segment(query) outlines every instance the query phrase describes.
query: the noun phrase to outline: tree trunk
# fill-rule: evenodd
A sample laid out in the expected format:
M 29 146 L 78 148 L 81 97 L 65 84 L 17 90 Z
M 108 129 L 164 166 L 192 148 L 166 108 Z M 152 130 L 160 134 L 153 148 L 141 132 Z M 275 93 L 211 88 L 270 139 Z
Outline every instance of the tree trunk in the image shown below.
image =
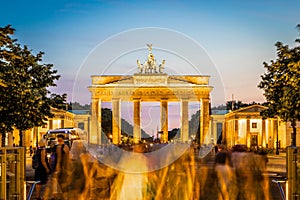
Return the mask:
M 21 130 L 19 130 L 19 138 L 20 138 L 19 142 L 19 146 L 22 147 L 23 145 L 23 131 Z
M 297 147 L 296 146 L 296 120 L 292 120 L 294 121 L 291 121 L 291 125 L 293 130 L 291 136 L 292 141 L 291 142 L 291 146 Z
M 5 147 L 5 145 L 6 133 L 4 131 L 2 134 L 2 140 L 1 144 L 2 142 L 1 146 L 4 147 Z

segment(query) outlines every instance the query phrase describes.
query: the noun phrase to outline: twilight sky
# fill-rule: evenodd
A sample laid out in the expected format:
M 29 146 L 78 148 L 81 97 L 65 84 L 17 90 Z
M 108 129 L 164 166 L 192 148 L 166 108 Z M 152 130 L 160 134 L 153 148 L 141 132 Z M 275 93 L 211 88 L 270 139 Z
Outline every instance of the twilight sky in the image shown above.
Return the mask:
M 89 76 L 96 73 L 127 74 L 133 74 L 136 67 L 136 59 L 145 60 L 147 55 L 146 43 L 153 43 L 153 52 L 160 64 L 162 59 L 166 59 L 166 72 L 170 74 L 194 74 L 198 72 L 212 76 L 211 85 L 215 86 L 212 96 L 212 104 L 217 105 L 231 99 L 233 93 L 234 99 L 246 102 L 263 102 L 264 98 L 261 91 L 256 87 L 264 70 L 262 62 L 274 59 L 276 55 L 274 45 L 278 41 L 293 45 L 298 33 L 295 27 L 300 23 L 300 1 L 260 0 L 245 1 L 231 0 L 219 1 L 215 0 L 209 1 L 124 1 L 114 0 L 110 1 L 96 0 L 52 0 L 34 1 L 14 0 L 12 1 L 1 1 L 0 13 L 0 26 L 11 24 L 16 30 L 15 37 L 19 39 L 19 43 L 28 45 L 35 53 L 39 51 L 45 52 L 44 61 L 48 63 L 52 63 L 62 77 L 57 83 L 58 87 L 53 89 L 54 92 L 63 93 L 68 93 L 68 101 L 78 101 L 82 103 L 89 103 L 90 95 L 86 88 L 91 83 Z M 151 42 L 143 38 L 134 45 L 128 44 L 132 39 L 137 38 L 138 30 L 143 30 L 142 35 L 145 36 L 149 26 L 158 30 L 157 35 L 166 33 L 166 37 L 155 38 L 151 35 L 147 36 Z M 105 45 L 110 45 L 115 43 L 115 49 L 119 44 L 121 50 L 113 55 L 110 60 L 109 55 L 93 56 L 100 47 L 100 52 L 105 52 Z M 181 45 L 187 39 L 198 45 L 197 50 L 186 48 L 185 52 L 177 52 Z M 174 36 L 182 36 L 183 40 L 173 40 L 167 41 L 169 31 Z M 130 50 L 130 48 L 140 49 L 129 53 L 127 57 L 122 55 Z M 178 53 L 177 60 L 170 54 L 173 50 Z M 199 69 L 193 71 L 193 67 L 186 67 L 190 62 Z M 126 40 L 126 35 L 129 31 L 131 38 Z M 206 57 L 197 56 L 200 51 Z M 107 65 L 111 65 L 111 70 L 107 70 Z M 189 63 L 181 59 L 186 57 Z M 95 59 L 90 62 L 91 58 Z M 115 51 L 112 47 L 111 51 Z

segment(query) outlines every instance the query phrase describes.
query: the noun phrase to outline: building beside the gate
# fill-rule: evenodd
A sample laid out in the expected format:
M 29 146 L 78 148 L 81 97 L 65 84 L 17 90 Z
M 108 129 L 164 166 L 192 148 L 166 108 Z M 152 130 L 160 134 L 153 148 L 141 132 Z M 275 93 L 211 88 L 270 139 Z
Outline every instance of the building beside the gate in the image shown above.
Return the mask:
M 209 136 L 210 134 L 211 142 L 214 144 L 220 144 L 222 141 L 222 136 L 225 123 L 225 114 L 226 114 L 230 111 L 226 110 L 211 110 L 210 119 Z
M 51 108 L 51 111 L 54 116 L 46 121 L 45 120 L 45 125 L 37 127 L 23 131 L 24 145 L 28 147 L 31 146 L 36 146 L 37 140 L 41 139 L 45 133 L 49 130 L 71 127 L 77 127 L 87 132 L 90 130 L 90 116 L 89 112 L 85 111 L 68 111 L 60 109 L 55 108 Z M 6 146 L 15 146 L 19 145 L 19 130 L 15 129 L 11 133 L 7 133 L 6 136 Z
M 283 122 L 280 118 L 271 118 L 263 119 L 260 115 L 261 111 L 268 108 L 261 105 L 252 105 L 247 107 L 232 111 L 225 115 L 225 123 L 222 136 L 223 143 L 230 147 L 237 144 L 244 144 L 248 147 L 255 146 L 272 148 L 276 148 L 276 142 L 278 141 L 279 148 L 285 148 L 291 145 L 291 138 L 292 128 L 289 122 L 287 123 Z M 300 145 L 300 134 L 297 135 L 296 143 Z M 300 122 L 297 122 L 297 133 L 299 133 L 300 129 Z

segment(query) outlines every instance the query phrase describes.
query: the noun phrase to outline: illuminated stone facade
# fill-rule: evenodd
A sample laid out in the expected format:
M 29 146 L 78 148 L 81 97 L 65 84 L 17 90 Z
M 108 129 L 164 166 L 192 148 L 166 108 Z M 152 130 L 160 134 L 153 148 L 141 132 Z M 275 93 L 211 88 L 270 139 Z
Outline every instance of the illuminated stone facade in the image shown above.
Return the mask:
M 265 120 L 260 116 L 260 112 L 267 108 L 259 105 L 254 105 L 248 107 L 239 109 L 231 112 L 225 115 L 225 132 L 223 135 L 223 139 L 229 147 L 238 144 L 245 144 L 249 147 L 254 146 L 261 146 L 263 147 L 270 146 L 272 142 L 267 138 L 272 137 L 272 141 L 274 139 L 273 135 L 276 130 L 277 119 L 269 119 Z
M 75 114 L 71 112 L 59 109 L 53 108 L 51 108 L 51 112 L 54 116 L 46 121 L 45 122 L 46 124 L 42 126 L 33 128 L 25 131 L 23 133 L 24 141 L 24 145 L 28 147 L 31 146 L 35 147 L 37 142 L 37 140 L 41 139 L 44 134 L 49 130 L 61 128 L 73 127 L 77 127 L 89 132 L 90 128 L 90 114 L 88 113 L 77 113 Z M 6 146 L 7 146 L 19 145 L 19 130 L 15 129 L 14 129 L 11 135 L 9 132 L 6 137 Z
M 284 122 L 278 118 L 270 118 L 264 119 L 260 116 L 260 112 L 267 108 L 260 105 L 253 105 L 233 111 L 225 115 L 225 124 L 223 138 L 223 142 L 227 144 L 228 147 L 238 144 L 245 144 L 249 147 L 254 146 L 266 147 L 271 148 L 276 148 L 277 137 L 278 139 L 278 148 L 285 148 L 291 145 L 291 138 L 292 128 L 289 123 Z M 296 144 L 300 145 L 300 135 L 297 134 L 296 139 Z M 299 133 L 300 129 L 300 122 L 297 122 L 296 129 L 297 127 L 297 133 Z
M 212 88 L 209 84 L 209 76 L 193 75 L 168 75 L 162 71 L 164 62 L 157 69 L 154 57 L 150 48 L 148 57 L 148 61 L 141 65 L 138 60 L 138 73 L 131 75 L 98 75 L 92 76 L 92 84 L 89 88 L 92 95 L 92 106 L 91 129 L 89 140 L 90 143 L 101 144 L 101 129 L 101 108 L 102 102 L 111 102 L 112 106 L 112 142 L 119 145 L 121 141 L 121 101 L 133 102 L 133 117 L 134 125 L 133 138 L 136 143 L 141 140 L 141 102 L 160 102 L 161 111 L 160 118 L 162 137 L 162 142 L 168 142 L 168 102 L 180 102 L 181 130 L 181 141 L 188 141 L 188 132 L 189 128 L 188 117 L 188 101 L 195 101 L 200 102 L 200 131 L 202 142 L 205 135 L 208 131 L 209 125 L 209 112 L 210 94 Z
M 45 122 L 46 124 L 42 126 L 33 128 L 25 131 L 23 133 L 24 141 L 24 145 L 28 147 L 29 146 L 36 146 L 37 140 L 41 139 L 42 137 L 48 130 L 53 129 L 68 127 L 74 127 L 75 124 L 74 119 L 74 114 L 67 111 L 54 108 L 51 108 L 51 113 L 55 116 L 52 118 L 50 118 L 46 121 Z M 15 129 L 14 129 L 12 133 L 7 135 L 7 146 L 19 145 L 19 138 L 20 140 L 19 134 L 19 130 Z

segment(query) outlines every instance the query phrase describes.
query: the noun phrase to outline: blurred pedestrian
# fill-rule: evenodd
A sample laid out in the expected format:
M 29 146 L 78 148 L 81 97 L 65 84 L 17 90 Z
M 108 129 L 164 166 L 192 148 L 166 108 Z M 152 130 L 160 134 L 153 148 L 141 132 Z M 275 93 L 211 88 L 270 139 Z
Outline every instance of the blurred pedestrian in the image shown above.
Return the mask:
M 35 171 L 34 181 L 39 181 L 41 182 L 36 185 L 36 198 L 37 200 L 41 200 L 41 186 L 46 184 L 48 180 L 48 176 L 50 172 L 50 170 L 47 155 L 45 147 L 45 142 L 43 139 L 39 141 L 38 146 L 36 153 L 37 157 L 38 155 L 39 165 Z
M 31 157 L 33 153 L 33 149 L 32 144 L 29 149 L 30 151 L 30 155 Z
M 68 146 L 64 142 L 65 138 L 63 134 L 59 134 L 58 136 L 57 134 L 57 145 L 55 150 L 57 155 L 56 160 L 56 164 L 54 174 L 54 178 L 57 178 L 57 182 L 63 194 L 63 199 L 68 199 L 68 195 L 71 177 L 72 172 L 71 169 L 70 150 Z
M 215 167 L 214 167 L 217 178 L 219 191 L 219 199 L 226 200 L 232 200 L 236 199 L 237 190 L 236 177 L 235 172 L 232 166 L 231 155 L 229 151 L 223 145 L 219 145 L 218 151 L 215 158 Z
M 146 199 L 147 193 L 148 173 L 148 167 L 147 160 L 144 154 L 145 150 L 143 144 L 135 144 L 133 147 L 133 153 L 127 154 L 129 153 L 123 154 L 123 155 L 118 164 L 122 169 L 118 174 L 112 185 L 112 191 L 110 199 L 126 200 L 128 199 L 141 200 Z
M 258 200 L 270 200 L 269 191 L 269 180 L 265 172 L 266 161 L 264 157 L 260 155 L 255 154 L 252 152 L 239 151 L 241 152 L 236 152 L 232 153 L 232 158 L 233 166 L 235 169 L 237 178 L 238 194 L 238 199 L 241 200 L 255 199 Z

